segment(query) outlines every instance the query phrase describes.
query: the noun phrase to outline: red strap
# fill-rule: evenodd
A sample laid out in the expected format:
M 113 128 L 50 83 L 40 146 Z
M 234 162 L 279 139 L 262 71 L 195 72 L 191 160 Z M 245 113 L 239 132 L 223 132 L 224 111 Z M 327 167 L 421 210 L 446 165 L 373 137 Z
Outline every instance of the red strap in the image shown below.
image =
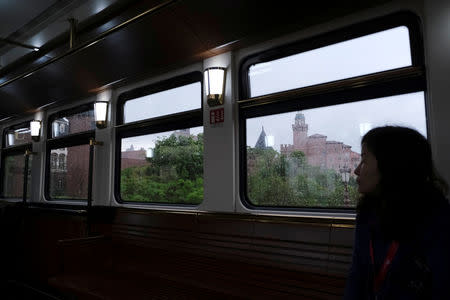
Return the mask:
M 374 291 L 378 291 L 386 277 L 387 273 L 392 261 L 395 256 L 399 246 L 399 244 L 397 241 L 393 241 L 390 245 L 387 255 L 381 267 L 379 272 L 375 275 L 374 280 Z M 372 240 L 370 240 L 370 255 L 373 266 L 374 264 L 374 260 L 373 247 Z

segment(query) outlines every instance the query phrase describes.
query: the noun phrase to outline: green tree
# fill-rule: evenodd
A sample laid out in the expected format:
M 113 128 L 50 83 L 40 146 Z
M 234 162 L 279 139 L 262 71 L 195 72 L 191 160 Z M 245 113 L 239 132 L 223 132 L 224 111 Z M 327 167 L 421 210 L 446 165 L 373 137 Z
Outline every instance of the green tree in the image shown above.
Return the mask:
M 154 155 L 152 161 L 155 167 L 160 170 L 165 167 L 169 169 L 174 168 L 176 171 L 176 176 L 179 178 L 194 180 L 199 176 L 202 176 L 203 172 L 203 135 L 199 134 L 195 140 L 192 136 L 187 137 L 183 136 L 176 137 L 173 133 L 170 137 L 163 139 L 157 141 L 154 150 Z
M 262 149 L 249 148 L 247 148 L 248 168 L 248 175 L 247 186 L 248 196 L 251 202 L 256 205 L 279 206 L 312 207 L 337 207 L 344 206 L 345 192 L 345 186 L 341 179 L 341 175 L 332 169 L 323 169 L 319 167 L 308 165 L 305 154 L 301 151 L 294 151 L 287 156 L 279 153 L 270 148 Z M 351 205 L 355 205 L 358 195 L 356 182 L 352 177 L 348 185 L 348 189 L 351 201 Z
M 190 137 L 172 135 L 156 142 L 152 158 L 147 158 L 147 165 L 127 168 L 121 171 L 121 197 L 126 201 L 150 202 L 165 203 L 176 203 L 199 204 L 203 198 L 203 135 L 200 134 L 196 137 L 188 136 Z

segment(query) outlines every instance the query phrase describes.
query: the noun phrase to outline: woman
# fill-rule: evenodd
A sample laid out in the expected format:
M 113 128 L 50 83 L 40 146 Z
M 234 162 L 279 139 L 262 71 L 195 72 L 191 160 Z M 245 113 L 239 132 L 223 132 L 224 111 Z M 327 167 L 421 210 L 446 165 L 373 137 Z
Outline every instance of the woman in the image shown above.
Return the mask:
M 356 228 L 351 270 L 348 279 L 344 299 L 450 299 L 450 208 L 446 197 L 447 185 L 436 173 L 433 166 L 430 146 L 425 138 L 416 131 L 408 128 L 387 126 L 373 129 L 362 138 L 362 147 L 361 162 L 355 170 L 357 176 L 358 188 L 361 195 L 357 208 Z

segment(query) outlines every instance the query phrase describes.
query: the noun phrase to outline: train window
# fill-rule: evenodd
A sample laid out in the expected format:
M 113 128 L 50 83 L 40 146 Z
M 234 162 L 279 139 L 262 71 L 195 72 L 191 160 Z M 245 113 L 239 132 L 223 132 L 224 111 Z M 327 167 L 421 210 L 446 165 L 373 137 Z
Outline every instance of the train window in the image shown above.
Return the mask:
M 324 107 L 247 119 L 246 145 L 247 149 L 247 184 L 249 201 L 255 205 L 278 206 L 306 206 L 325 207 L 354 206 L 358 197 L 356 178 L 354 171 L 360 160 L 360 140 L 362 135 L 371 128 L 388 124 L 413 127 L 426 136 L 426 126 L 424 100 L 424 92 L 414 93 Z M 344 181 L 342 176 L 348 176 L 348 182 Z
M 117 151 L 116 167 L 116 196 L 119 202 L 135 202 L 146 203 L 198 205 L 203 199 L 203 145 L 201 72 L 197 72 L 121 94 L 119 98 L 118 119 L 120 120 L 121 111 L 125 112 L 121 123 L 128 123 L 119 126 L 117 134 L 119 143 Z M 178 105 L 182 99 L 187 105 Z M 152 111 L 142 114 L 150 107 Z
M 47 141 L 47 165 L 46 172 L 47 176 L 46 185 L 46 198 L 52 200 L 87 200 L 88 190 L 89 154 L 89 140 L 95 137 L 95 125 L 93 105 L 89 104 L 67 111 L 62 111 L 49 117 L 49 131 L 48 135 L 53 137 Z
M 338 43 L 265 62 L 257 63 L 251 66 L 248 73 L 251 97 L 319 84 L 387 70 L 410 66 L 412 62 L 410 50 L 409 32 L 407 26 L 401 26 Z
M 353 209 L 358 197 L 356 178 L 353 172 L 360 162 L 360 139 L 370 128 L 386 125 L 397 125 L 415 128 L 426 136 L 427 132 L 425 101 L 426 78 L 423 69 L 423 57 L 417 21 L 410 15 L 399 14 L 400 18 L 393 17 L 355 26 L 320 37 L 320 43 L 327 40 L 333 43 L 305 52 L 303 42 L 264 52 L 246 59 L 241 66 L 241 98 L 239 102 L 240 120 L 240 153 L 241 165 L 240 188 L 242 201 L 248 208 L 271 209 L 275 208 L 298 209 Z M 359 36 L 336 43 L 337 38 L 347 38 L 353 29 Z M 374 52 L 363 50 L 367 47 L 376 48 Z M 360 51 L 369 62 L 363 62 Z M 393 28 L 384 28 L 388 23 Z M 322 65 L 328 65 L 326 71 Z
M 24 176 L 25 164 L 24 153 L 19 154 L 12 154 L 4 156 L 4 160 L 3 187 L 3 197 L 8 198 L 23 198 L 23 188 Z M 28 199 L 30 195 L 31 169 L 32 161 L 32 155 L 28 162 L 28 167 L 27 194 Z
M 203 144 L 202 127 L 195 127 L 128 138 L 122 139 L 121 164 L 121 197 L 123 201 L 148 201 L 160 203 L 172 203 L 199 204 L 203 198 Z
M 14 129 L 14 128 L 10 129 L 5 132 L 5 146 L 7 147 L 21 145 L 31 143 L 31 131 L 29 127 L 30 126 L 26 127 L 23 127 Z
M 89 165 L 88 156 L 89 158 L 89 147 L 88 143 L 83 145 L 71 146 L 61 148 L 51 149 L 51 165 L 49 181 L 49 195 L 51 199 L 62 199 L 87 200 L 87 193 Z
M 124 103 L 124 123 L 128 123 L 161 116 L 197 109 L 201 108 L 201 102 L 195 97 L 187 97 L 184 95 L 198 95 L 198 91 L 200 88 L 200 82 L 196 82 L 156 93 L 155 93 L 127 101 Z
M 5 130 L 3 136 L 2 163 L 2 197 L 7 198 L 22 198 L 23 196 L 25 166 L 26 160 L 24 155 L 27 150 L 31 150 L 31 134 L 28 122 L 17 125 L 13 126 Z M 28 162 L 27 185 L 27 198 L 29 198 L 30 194 L 32 156 L 29 156 Z
M 52 120 L 51 127 L 51 137 L 55 138 L 77 133 L 96 129 L 95 128 L 95 123 L 94 114 L 93 110 L 83 111 L 74 113 L 66 116 L 56 117 Z

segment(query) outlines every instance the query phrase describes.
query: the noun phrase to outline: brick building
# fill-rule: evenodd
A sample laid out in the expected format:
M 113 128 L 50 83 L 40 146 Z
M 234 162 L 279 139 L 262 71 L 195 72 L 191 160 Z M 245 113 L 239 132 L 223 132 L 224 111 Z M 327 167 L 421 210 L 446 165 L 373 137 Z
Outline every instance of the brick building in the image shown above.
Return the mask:
M 140 149 L 135 149 L 133 145 L 132 145 L 124 151 L 121 152 L 121 170 L 131 167 L 148 165 L 151 163 L 147 161 L 147 150 L 141 147 Z M 190 137 L 197 141 L 198 137 L 195 135 L 191 135 L 189 127 L 185 129 L 181 129 L 175 131 L 171 134 L 178 138 L 181 137 Z M 153 149 L 149 147 L 148 151 L 153 151 Z
M 289 155 L 291 153 L 295 151 L 302 151 L 306 156 L 308 164 L 314 166 L 318 166 L 324 169 L 332 169 L 338 172 L 343 168 L 349 168 L 352 175 L 360 160 L 360 154 L 351 150 L 351 146 L 347 145 L 342 142 L 336 141 L 328 141 L 327 136 L 319 134 L 314 134 L 308 137 L 308 125 L 305 121 L 305 116 L 301 113 L 297 113 L 295 117 L 295 121 L 292 125 L 293 137 L 293 144 L 284 144 L 280 145 L 280 150 L 281 154 Z
M 133 145 L 131 145 L 130 148 L 126 149 L 127 150 L 121 152 L 121 170 L 131 167 L 148 165 L 149 164 L 146 159 L 146 152 L 144 148 L 137 150 L 134 149 Z

